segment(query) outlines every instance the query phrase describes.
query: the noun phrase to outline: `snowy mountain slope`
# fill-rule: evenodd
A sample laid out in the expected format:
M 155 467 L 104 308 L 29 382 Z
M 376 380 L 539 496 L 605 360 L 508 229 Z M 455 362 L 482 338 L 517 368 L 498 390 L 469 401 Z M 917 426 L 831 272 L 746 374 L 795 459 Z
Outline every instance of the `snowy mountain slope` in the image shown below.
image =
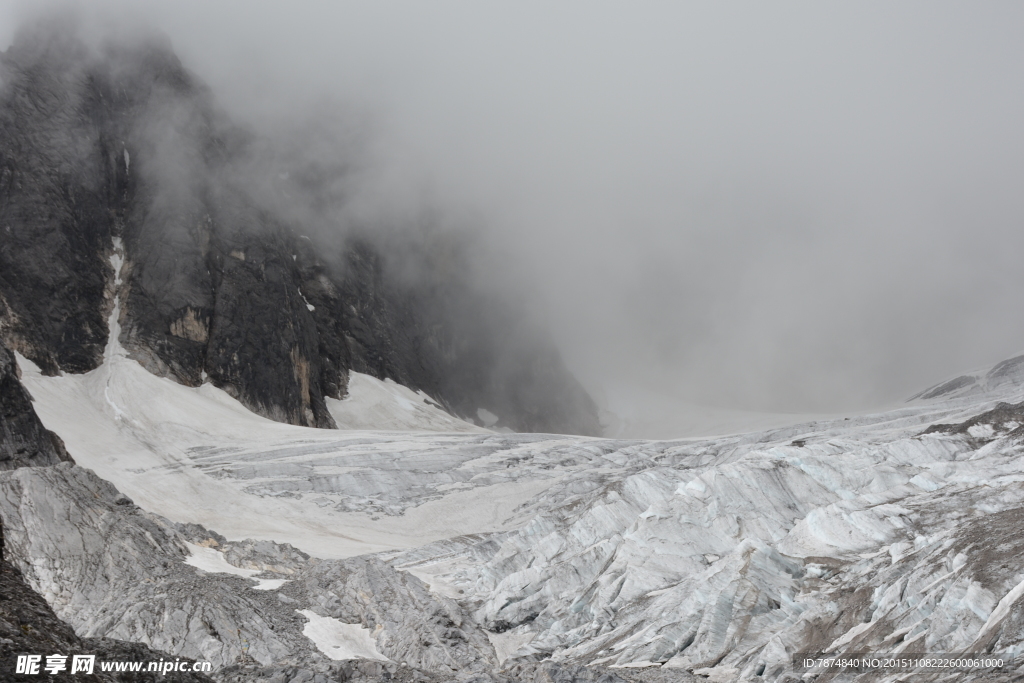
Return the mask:
M 15 355 L 0 342 L 0 470 L 30 465 L 52 465 L 69 458 L 59 437 L 44 428 L 33 408 L 31 396 L 20 382 L 19 369 Z
M 1017 531 L 1024 511 L 1024 385 L 1001 381 L 969 395 L 915 401 L 898 410 L 716 438 L 646 441 L 515 434 L 313 430 L 273 422 L 255 415 L 214 387 L 189 388 L 153 376 L 118 350 L 114 340 L 101 367 L 87 375 L 45 377 L 21 358 L 24 381 L 47 428 L 60 433 L 78 462 L 113 483 L 144 509 L 178 522 L 198 522 L 233 539 L 252 538 L 292 543 L 315 557 L 340 557 L 388 551 L 373 561 L 416 577 L 440 600 L 452 600 L 490 641 L 476 656 L 496 666 L 545 658 L 562 665 L 647 666 L 715 674 L 723 680 L 782 680 L 793 674 L 792 653 L 822 650 L 1020 653 L 1024 642 L 1024 622 L 1019 605 L 1024 577 Z M 34 586 L 43 593 L 86 591 L 86 583 L 37 572 Z M 373 636 L 383 656 L 389 635 L 410 629 L 402 619 Z M 24 545 L 26 567 L 45 563 L 50 551 Z M 146 641 L 158 637 L 153 629 L 119 635 Z M 173 634 L 153 645 L 176 653 Z M 238 590 L 251 592 L 251 581 L 239 578 Z M 40 514 L 22 505 L 22 517 Z
M 997 392 L 1004 387 L 1012 387 L 1024 383 L 1024 354 L 1020 354 L 995 364 L 989 368 L 983 368 L 951 378 L 925 389 L 911 397 L 908 402 L 920 402 L 982 396 L 988 393 Z
M 45 425 L 59 424 L 71 453 L 82 454 L 77 462 L 115 484 L 144 508 L 180 522 L 201 522 L 234 538 L 288 539 L 295 545 L 320 556 L 346 556 L 390 548 L 403 548 L 454 535 L 497 530 L 516 505 L 532 497 L 559 474 L 551 470 L 513 486 L 504 471 L 503 457 L 514 458 L 516 445 L 549 442 L 553 437 L 514 435 L 314 430 L 277 423 L 255 415 L 212 385 L 192 389 L 150 374 L 135 362 L 115 353 L 103 366 L 87 374 L 47 378 L 22 358 L 23 380 L 36 399 L 35 407 Z M 423 514 L 415 519 L 395 515 L 405 508 L 421 504 Z M 395 413 L 405 419 L 416 416 L 403 408 Z M 485 457 L 499 451 L 507 454 L 488 462 Z M 428 414 L 434 425 L 446 422 Z
M 763 664 L 778 672 L 788 668 L 790 653 L 825 648 L 857 626 L 854 651 L 885 651 L 881 642 L 901 629 L 930 653 L 966 650 L 1000 619 L 992 610 L 1024 577 L 1019 560 L 993 572 L 981 529 L 992 522 L 991 512 L 1018 517 L 1024 500 L 1022 448 L 1005 442 L 980 453 L 964 442 L 937 435 L 900 437 L 888 442 L 865 442 L 838 435 L 803 447 L 787 445 L 788 439 L 748 445 L 728 445 L 706 466 L 706 446 L 666 451 L 663 465 L 624 476 L 550 489 L 536 505 L 545 511 L 524 528 L 504 537 L 483 559 L 457 565 L 448 558 L 430 581 L 470 593 L 479 600 L 478 618 L 490 628 L 518 635 L 528 642 L 518 653 L 550 653 L 558 659 L 622 665 L 651 662 L 696 669 L 718 665 L 749 675 Z M 1020 648 L 1020 628 L 1004 629 L 1002 647 Z M 430 572 L 432 558 L 415 560 L 419 575 Z M 1011 556 L 1020 551 L 1009 537 L 999 552 Z M 861 626 L 873 626 L 870 643 Z
M 322 215 L 299 216 L 268 201 L 291 194 L 305 207 L 336 179 L 296 157 L 262 165 L 261 143 L 224 117 L 207 89 L 182 66 L 163 39 L 141 38 L 93 51 L 71 22 L 40 20 L 0 56 L 0 225 L 0 341 L 26 357 L 1 353 L 0 505 L 10 557 L 30 584 L 80 636 L 117 637 L 216 663 L 221 681 L 383 680 L 491 683 L 619 683 L 612 669 L 649 681 L 1020 680 L 1024 677 L 1024 355 L 942 382 L 892 410 L 847 418 L 743 415 L 679 405 L 664 413 L 642 407 L 606 439 L 502 432 L 508 429 L 598 433 L 596 408 L 544 335 L 529 330 L 515 303 L 491 299 L 475 288 L 458 244 L 417 238 L 394 248 L 333 224 L 334 203 Z M 799 671 L 794 653 L 817 652 L 989 653 L 1021 659 L 999 672 Z M 494 433 L 454 418 L 441 405 L 503 431 Z M 344 240 L 318 236 L 320 222 L 345 230 Z M 656 428 L 672 442 L 631 438 Z M 79 464 L 68 463 L 53 431 Z
M 697 404 L 668 393 L 648 390 L 630 390 L 602 396 L 601 417 L 605 436 L 615 438 L 673 439 L 724 435 L 748 432 L 760 432 L 803 423 L 835 420 L 851 414 L 777 413 L 750 411 Z M 981 400 L 1007 392 L 1012 394 L 1014 387 L 1024 384 L 1024 353 L 995 364 L 953 377 L 924 389 L 907 399 L 906 403 L 912 405 L 938 404 L 954 399 Z M 897 412 L 903 407 L 899 402 L 886 407 Z
M 339 429 L 356 430 L 391 430 L 490 433 L 485 429 L 451 416 L 432 398 L 422 391 L 414 391 L 390 379 L 380 380 L 372 376 L 352 371 L 349 376 L 348 395 L 343 399 L 326 398 L 328 409 Z
M 389 549 L 384 564 L 422 579 L 438 598 L 456 600 L 478 626 L 476 660 L 514 662 L 542 656 L 563 664 L 650 665 L 714 672 L 724 680 L 780 680 L 792 671 L 792 652 L 844 647 L 849 651 L 1020 651 L 1024 624 L 1018 604 L 1024 580 L 1019 531 L 1024 515 L 1024 394 L 1018 384 L 1001 383 L 988 393 L 916 402 L 901 410 L 718 438 L 655 442 L 478 433 L 327 431 L 292 427 L 260 418 L 209 384 L 194 390 L 152 375 L 111 346 L 105 364 L 87 375 L 46 377 L 19 358 L 42 423 L 64 436 L 71 453 L 146 509 L 179 522 L 199 522 L 237 539 L 291 541 L 316 557 L 342 557 Z M 232 663 L 236 652 L 222 640 L 200 649 L 189 624 L 132 625 L 100 619 L 127 596 L 144 610 L 170 610 L 183 578 L 171 571 L 164 589 L 130 590 L 141 576 L 154 577 L 152 550 L 112 555 L 109 541 L 85 538 L 76 547 L 83 560 L 68 562 L 68 530 L 53 529 L 54 519 L 74 519 L 84 503 L 76 498 L 55 515 L 51 496 L 38 488 L 9 490 L 4 517 L 30 520 L 17 551 L 36 586 L 65 618 L 88 633 L 139 640 L 174 653 Z M 215 602 L 235 604 L 231 623 L 250 623 L 264 608 L 250 599 L 251 582 L 226 582 Z M 282 641 L 276 626 L 266 637 L 264 665 L 311 650 L 304 626 Z M 110 566 L 124 565 L 98 593 L 98 574 L 68 570 L 68 566 Z M 420 636 L 401 618 L 374 637 Z M 166 561 L 185 565 L 187 556 L 179 547 Z M 63 493 L 73 484 L 55 482 L 52 490 Z M 479 637 L 495 643 L 493 656 Z

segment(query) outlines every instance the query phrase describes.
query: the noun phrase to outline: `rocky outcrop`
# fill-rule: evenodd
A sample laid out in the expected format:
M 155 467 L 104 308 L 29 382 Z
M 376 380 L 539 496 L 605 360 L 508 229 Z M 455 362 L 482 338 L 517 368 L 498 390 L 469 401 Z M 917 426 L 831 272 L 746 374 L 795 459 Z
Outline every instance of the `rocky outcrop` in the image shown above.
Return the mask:
M 26 466 L 44 466 L 70 460 L 62 441 L 56 434 L 45 429 L 33 409 L 31 396 L 19 380 L 19 370 L 14 355 L 0 341 L 0 470 Z
M 17 657 L 21 655 L 40 655 L 44 658 L 53 654 L 61 654 L 68 657 L 67 663 L 73 655 L 95 655 L 97 662 L 153 662 L 174 659 L 144 645 L 103 638 L 79 638 L 72 628 L 58 618 L 44 599 L 27 585 L 20 571 L 3 558 L 3 527 L 0 523 L 0 681 L 32 681 L 44 676 L 49 680 L 89 683 L 140 683 L 157 679 L 153 673 L 103 672 L 95 663 L 92 674 L 79 672 L 72 675 L 69 670 L 49 676 L 40 666 L 40 673 L 33 675 L 20 675 L 16 673 Z M 184 672 L 168 672 L 161 680 L 171 683 L 212 683 L 210 678 L 200 673 Z
M 453 603 L 437 599 L 419 580 L 382 564 L 345 561 L 301 563 L 303 556 L 283 547 L 260 548 L 260 544 L 244 543 L 236 548 L 206 530 L 188 526 L 186 536 L 163 519 L 148 514 L 88 470 L 65 464 L 49 468 L 25 468 L 0 474 L 0 514 L 4 518 L 8 555 L 60 616 L 80 634 L 142 642 L 179 656 L 211 661 L 217 669 L 233 665 L 313 667 L 329 661 L 303 632 L 307 621 L 300 610 L 360 625 L 377 637 L 382 654 L 395 661 L 449 675 L 461 668 L 480 669 L 494 656 L 485 636 Z M 250 578 L 209 572 L 184 563 L 190 557 L 189 538 L 230 557 L 245 557 L 245 563 L 275 566 L 288 572 L 268 574 L 288 581 L 276 590 L 255 590 Z M 42 506 L 50 512 L 41 516 L 35 511 Z M 426 640 L 437 641 L 433 649 Z
M 219 669 L 245 654 L 265 663 L 310 652 L 314 649 L 301 634 L 302 617 L 271 593 L 248 590 L 251 582 L 234 575 L 204 574 L 183 562 L 190 554 L 182 536 L 165 521 L 142 511 L 110 485 L 84 469 L 64 464 L 48 468 L 24 468 L 0 474 L 0 514 L 3 518 L 9 559 L 22 570 L 29 584 L 44 596 L 57 615 L 82 635 L 141 642 L 173 654 L 212 662 Z M 44 504 L 53 517 L 34 514 L 32 508 Z
M 23 29 L 0 63 L 0 338 L 49 373 L 90 371 L 102 361 L 114 299 L 119 299 L 120 342 L 147 370 L 193 387 L 209 380 L 260 414 L 279 421 L 315 427 L 334 427 L 324 399 L 344 397 L 350 369 L 390 379 L 432 395 L 451 412 L 474 419 L 481 407 L 500 417 L 498 425 L 520 430 L 597 434 L 599 429 L 594 403 L 567 371 L 551 343 L 522 325 L 522 316 L 475 289 L 457 249 L 439 238 L 379 239 L 375 233 L 341 221 L 339 204 L 322 201 L 336 180 L 333 169 L 305 161 L 301 154 L 280 155 L 220 113 L 210 92 L 181 65 L 164 39 L 152 36 L 88 46 L 78 37 L 74 23 L 50 18 Z
M 111 269 L 105 258 L 111 242 L 112 218 L 107 207 L 113 190 L 106 164 L 110 156 L 98 131 L 103 102 L 88 86 L 89 77 L 78 65 L 85 56 L 82 43 L 65 39 L 68 30 L 55 26 L 52 31 L 28 30 L 19 43 L 0 58 L 0 229 L 0 331 L 9 346 L 34 360 L 46 373 L 87 371 L 99 363 L 107 336 L 105 291 Z

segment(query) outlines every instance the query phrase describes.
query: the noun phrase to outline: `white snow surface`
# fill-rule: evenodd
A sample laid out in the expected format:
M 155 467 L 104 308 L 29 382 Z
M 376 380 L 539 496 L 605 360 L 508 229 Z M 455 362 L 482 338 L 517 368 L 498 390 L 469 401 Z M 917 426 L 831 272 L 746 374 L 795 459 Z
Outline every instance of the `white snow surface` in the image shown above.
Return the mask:
M 229 564 L 222 553 L 212 548 L 197 545 L 192 543 L 185 542 L 191 554 L 184 563 L 209 573 L 225 573 L 248 578 L 260 573 L 260 570 L 244 569 Z
M 78 464 L 94 470 L 146 509 L 175 521 L 200 523 L 233 539 L 252 538 L 288 542 L 317 557 L 343 557 L 387 549 L 406 548 L 457 535 L 507 529 L 514 509 L 558 479 L 559 471 L 551 470 L 525 481 L 513 481 L 499 461 L 489 462 L 480 456 L 523 444 L 546 443 L 551 437 L 511 435 L 312 429 L 277 423 L 256 415 L 222 391 L 208 384 L 193 389 L 151 374 L 117 348 L 101 367 L 87 374 L 46 377 L 28 359 L 18 356 L 24 383 L 36 400 L 34 405 L 43 423 L 60 434 Z
M 197 522 L 232 539 L 255 538 L 290 543 L 317 557 L 341 557 L 370 553 L 424 580 L 432 591 L 471 607 L 505 661 L 525 656 L 620 667 L 647 665 L 698 671 L 720 680 L 775 680 L 791 667 L 791 653 L 841 646 L 852 652 L 1023 651 L 1024 543 L 1024 443 L 1017 432 L 1021 419 L 976 418 L 1002 403 L 1024 402 L 1018 362 L 1001 364 L 962 387 L 882 413 L 816 420 L 743 435 L 651 441 L 463 431 L 316 430 L 280 424 L 256 416 L 214 386 L 188 388 L 149 374 L 116 344 L 116 302 L 112 338 L 102 366 L 89 374 L 46 377 L 20 356 L 23 379 L 46 426 L 60 434 L 76 461 L 114 484 L 143 508 L 178 522 Z M 363 628 L 307 613 L 306 634 L 330 657 L 368 657 Z M 410 413 L 430 407 L 426 397 L 382 383 L 365 382 Z M 221 566 L 215 557 L 195 549 L 190 562 L 207 571 Z M 970 429 L 925 432 L 933 423 L 959 424 L 975 417 Z
M 248 578 L 258 583 L 251 587 L 255 590 L 275 590 L 287 583 L 288 579 L 276 579 L 254 578 L 263 570 L 244 569 L 228 563 L 223 553 L 213 548 L 198 545 L 188 542 L 184 542 L 190 551 L 190 555 L 183 563 L 195 567 L 206 573 L 224 573 Z
M 390 379 L 380 380 L 372 376 L 356 372 L 350 372 L 347 397 L 341 400 L 326 398 L 328 409 L 340 429 L 489 433 L 487 430 L 452 416 L 441 408 L 438 402 L 422 391 L 414 391 Z
M 333 618 L 321 616 L 310 610 L 299 611 L 308 621 L 303 629 L 303 634 L 311 640 L 322 653 L 333 660 L 366 659 L 382 661 L 388 661 L 377 649 L 372 635 L 368 629 L 359 624 L 347 624 Z

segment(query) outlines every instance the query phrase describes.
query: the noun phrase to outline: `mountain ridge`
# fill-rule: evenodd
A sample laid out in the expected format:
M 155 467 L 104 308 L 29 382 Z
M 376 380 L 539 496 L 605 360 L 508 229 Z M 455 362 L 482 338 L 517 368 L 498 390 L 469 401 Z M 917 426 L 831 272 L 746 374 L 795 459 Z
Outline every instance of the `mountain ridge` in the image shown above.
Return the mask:
M 193 387 L 209 380 L 261 415 L 302 426 L 335 427 L 324 400 L 344 398 L 350 370 L 426 392 L 453 414 L 473 421 L 481 408 L 500 417 L 499 426 L 517 430 L 599 434 L 595 404 L 564 366 L 555 346 L 510 306 L 475 287 L 458 243 L 449 237 L 413 236 L 395 248 L 387 238 L 359 225 L 317 225 L 316 221 L 335 220 L 337 170 L 300 156 L 278 169 L 262 155 L 261 141 L 221 113 L 208 89 L 183 67 L 168 45 L 142 40 L 133 45 L 106 43 L 91 49 L 77 37 L 74 26 L 46 24 L 21 35 L 3 56 L 0 117 L 0 338 L 49 373 L 90 371 L 99 365 L 107 340 L 107 319 L 118 297 L 122 345 L 151 372 Z M 281 206 L 288 195 L 301 210 Z

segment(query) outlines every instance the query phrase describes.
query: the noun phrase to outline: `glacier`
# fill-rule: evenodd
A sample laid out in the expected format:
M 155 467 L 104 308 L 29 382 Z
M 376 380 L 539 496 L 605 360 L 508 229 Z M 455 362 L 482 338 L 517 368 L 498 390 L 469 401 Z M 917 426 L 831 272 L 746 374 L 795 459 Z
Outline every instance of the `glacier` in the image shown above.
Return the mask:
M 1024 538 L 1024 363 L 1001 364 L 945 392 L 880 413 L 826 418 L 756 432 L 658 441 L 492 432 L 447 415 L 427 397 L 374 379 L 353 383 L 347 410 L 353 425 L 386 424 L 390 429 L 319 430 L 278 423 L 256 415 L 210 383 L 194 389 L 151 374 L 118 349 L 114 333 L 104 364 L 87 374 L 47 377 L 21 356 L 22 379 L 45 426 L 61 435 L 77 463 L 0 472 L 0 506 L 8 549 L 28 581 L 79 634 L 140 641 L 171 654 L 214 661 L 226 679 L 261 680 L 259 671 L 338 658 L 455 679 L 540 667 L 582 667 L 623 678 L 673 674 L 668 680 L 800 681 L 792 656 L 799 652 L 994 652 L 1017 657 L 1024 647 Z M 836 680 L 906 680 L 907 672 L 873 672 Z M 1015 671 L 978 674 L 978 680 L 1014 680 Z

